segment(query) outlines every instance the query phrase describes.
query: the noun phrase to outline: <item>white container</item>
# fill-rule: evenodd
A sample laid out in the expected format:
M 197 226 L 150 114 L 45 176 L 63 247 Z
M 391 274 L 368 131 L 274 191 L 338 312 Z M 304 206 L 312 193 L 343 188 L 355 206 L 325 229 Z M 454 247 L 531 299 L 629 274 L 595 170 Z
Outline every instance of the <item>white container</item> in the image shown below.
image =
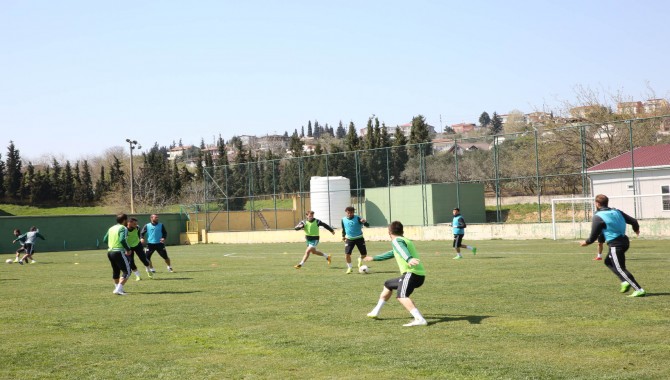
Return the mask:
M 345 208 L 351 205 L 350 186 L 350 179 L 339 176 L 332 176 L 330 177 L 311 177 L 310 184 L 311 208 L 315 213 L 315 217 L 335 228 L 341 228 L 341 218 L 345 216 Z

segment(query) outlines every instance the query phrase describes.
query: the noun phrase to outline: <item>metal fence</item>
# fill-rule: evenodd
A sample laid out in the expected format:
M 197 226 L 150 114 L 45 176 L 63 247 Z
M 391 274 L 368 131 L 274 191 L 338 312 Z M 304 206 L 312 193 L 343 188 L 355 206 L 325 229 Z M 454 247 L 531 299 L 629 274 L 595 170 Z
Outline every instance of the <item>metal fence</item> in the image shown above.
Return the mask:
M 551 197 L 591 196 L 589 168 L 639 147 L 670 143 L 670 116 L 614 121 L 596 124 L 546 125 L 508 134 L 438 139 L 428 143 L 343 152 L 341 147 L 334 146 L 324 147 L 328 154 L 305 153 L 301 156 L 262 161 L 246 156 L 243 161 L 225 166 L 206 167 L 204 171 L 204 203 L 197 209 L 203 214 L 207 230 L 247 230 L 282 229 L 301 218 L 309 198 L 311 176 L 341 176 L 351 179 L 351 204 L 361 209 L 365 201 L 365 189 L 382 187 L 389 188 L 409 185 L 456 184 L 456 205 L 462 196 L 458 190 L 463 183 L 478 183 L 484 185 L 487 207 L 487 223 L 518 222 L 551 222 Z M 635 182 L 636 170 L 634 154 L 630 154 L 630 180 Z M 428 201 L 423 194 L 422 204 L 426 205 Z

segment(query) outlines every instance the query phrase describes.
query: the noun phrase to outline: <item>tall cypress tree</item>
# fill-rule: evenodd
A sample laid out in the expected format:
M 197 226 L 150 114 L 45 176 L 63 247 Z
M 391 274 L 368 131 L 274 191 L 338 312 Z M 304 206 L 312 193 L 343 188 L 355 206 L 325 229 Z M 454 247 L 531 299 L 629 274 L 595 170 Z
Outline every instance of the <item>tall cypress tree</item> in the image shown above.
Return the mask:
M 13 141 L 10 141 L 5 166 L 5 176 L 4 184 L 5 194 L 8 199 L 18 200 L 22 197 L 20 193 L 22 178 L 20 153 L 15 147 Z

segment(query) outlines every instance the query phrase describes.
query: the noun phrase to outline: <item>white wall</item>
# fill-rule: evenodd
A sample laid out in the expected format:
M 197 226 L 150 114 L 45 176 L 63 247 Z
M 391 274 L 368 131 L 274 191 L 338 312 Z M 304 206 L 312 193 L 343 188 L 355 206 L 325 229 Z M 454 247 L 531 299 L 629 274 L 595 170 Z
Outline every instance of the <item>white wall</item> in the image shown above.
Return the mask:
M 628 186 L 633 185 L 632 174 L 630 171 L 624 172 L 589 173 L 592 183 L 592 189 L 593 195 L 604 194 L 609 197 L 620 196 L 631 196 L 634 194 L 633 189 Z M 610 200 L 610 206 L 621 210 L 639 219 L 660 218 L 670 218 L 670 211 L 662 211 L 662 198 L 660 197 L 643 197 L 633 200 L 633 198 L 613 199 Z M 635 171 L 635 194 L 661 194 L 661 185 L 670 186 L 670 168 L 650 170 L 639 169 Z

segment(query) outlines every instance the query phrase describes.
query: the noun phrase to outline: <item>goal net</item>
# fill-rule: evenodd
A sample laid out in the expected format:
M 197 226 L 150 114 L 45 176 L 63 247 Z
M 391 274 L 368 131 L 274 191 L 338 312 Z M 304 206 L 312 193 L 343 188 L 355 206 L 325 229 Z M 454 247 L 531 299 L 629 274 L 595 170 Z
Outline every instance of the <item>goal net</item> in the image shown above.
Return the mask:
M 595 197 L 572 197 L 568 198 L 555 198 L 551 200 L 552 220 L 552 233 L 554 241 L 559 238 L 578 239 L 587 238 L 590 233 L 592 216 L 596 211 L 594 201 Z M 636 195 L 609 196 L 609 206 L 620 210 L 637 219 L 647 219 L 670 218 L 670 194 L 640 194 Z

